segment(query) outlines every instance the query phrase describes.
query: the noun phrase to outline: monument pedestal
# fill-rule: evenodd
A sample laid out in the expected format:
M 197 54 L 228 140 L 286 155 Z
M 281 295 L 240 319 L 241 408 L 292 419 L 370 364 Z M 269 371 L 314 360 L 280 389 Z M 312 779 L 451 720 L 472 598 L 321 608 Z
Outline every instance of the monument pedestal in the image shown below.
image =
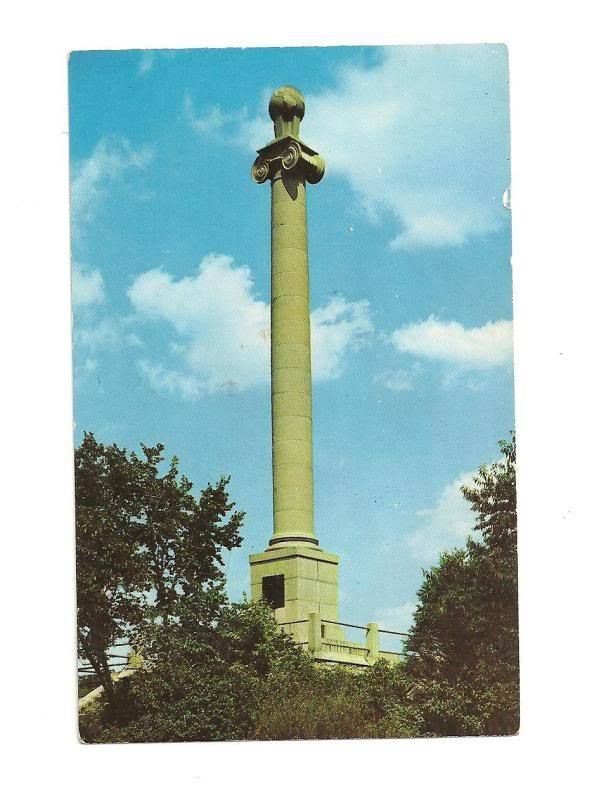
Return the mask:
M 314 546 L 296 544 L 282 547 L 273 546 L 264 552 L 249 556 L 251 575 L 251 596 L 254 601 L 264 598 L 273 609 L 278 624 L 298 642 L 307 642 L 309 637 L 309 614 L 318 614 L 321 621 L 321 638 L 342 639 L 343 635 L 339 626 L 328 624 L 338 620 L 338 571 L 339 557 Z

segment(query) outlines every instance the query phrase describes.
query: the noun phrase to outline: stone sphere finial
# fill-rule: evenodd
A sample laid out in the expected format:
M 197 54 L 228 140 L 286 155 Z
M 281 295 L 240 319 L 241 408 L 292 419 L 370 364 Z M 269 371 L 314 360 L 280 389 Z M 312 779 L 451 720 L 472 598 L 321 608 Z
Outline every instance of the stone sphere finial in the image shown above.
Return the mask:
M 282 86 L 275 91 L 270 100 L 269 105 L 269 111 L 270 117 L 275 121 L 280 115 L 284 120 L 289 120 L 296 116 L 301 120 L 304 116 L 305 110 L 304 96 L 295 87 L 289 86 Z
M 282 86 L 275 91 L 272 96 L 269 103 L 269 114 L 274 123 L 276 138 L 286 135 L 293 135 L 298 136 L 300 120 L 304 118 L 305 108 L 304 97 L 295 87 L 289 86 Z

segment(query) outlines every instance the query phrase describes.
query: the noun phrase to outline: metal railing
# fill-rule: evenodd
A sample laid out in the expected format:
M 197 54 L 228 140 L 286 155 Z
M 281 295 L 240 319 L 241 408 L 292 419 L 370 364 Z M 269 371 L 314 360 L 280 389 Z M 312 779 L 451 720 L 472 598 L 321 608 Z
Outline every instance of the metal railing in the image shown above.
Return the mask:
M 345 628 L 364 632 L 367 642 L 372 630 L 376 634 L 380 634 L 401 637 L 407 637 L 410 635 L 406 632 L 379 628 L 374 624 L 362 625 L 344 622 L 338 622 L 333 620 L 321 619 L 321 623 L 338 627 L 339 628 Z M 400 650 L 386 649 L 380 647 L 377 641 L 374 646 L 378 648 L 380 654 L 402 657 L 404 655 Z M 369 653 L 372 648 L 367 645 L 365 648 Z
M 136 669 L 133 667 L 129 667 L 129 657 L 131 654 L 130 643 L 128 639 L 126 641 L 116 642 L 107 648 L 107 666 L 110 671 L 123 668 Z M 87 659 L 80 657 L 78 659 L 78 674 L 82 677 L 86 675 L 96 675 L 96 672 Z M 124 653 L 118 652 L 108 652 L 114 649 L 127 647 L 129 651 Z
M 369 630 L 369 625 L 359 625 L 350 623 L 333 621 L 324 619 L 321 619 L 321 622 L 324 623 L 339 626 L 367 631 Z M 394 631 L 385 629 L 377 628 L 377 633 L 390 634 L 406 637 L 409 636 L 409 633 L 398 631 Z
M 296 644 L 307 647 L 308 651 L 318 660 L 335 660 L 347 663 L 350 656 L 352 664 L 371 664 L 384 656 L 389 660 L 397 660 L 403 657 L 402 648 L 390 647 L 388 649 L 380 647 L 380 636 L 408 637 L 408 632 L 381 628 L 375 622 L 363 625 L 322 618 L 318 612 L 309 613 L 309 619 L 303 619 L 278 623 L 279 627 L 294 638 Z M 364 641 L 357 641 L 355 634 L 347 635 L 347 631 L 364 632 Z M 307 629 L 302 629 L 301 625 L 306 625 Z
M 310 615 L 309 619 L 304 619 L 278 623 L 278 627 L 291 635 L 295 634 L 294 626 L 308 625 L 305 640 L 296 641 L 297 645 L 306 647 L 314 652 L 325 650 L 330 653 L 339 653 L 362 654 L 366 657 L 376 657 L 376 654 L 403 657 L 403 653 L 395 650 L 379 648 L 378 641 L 371 640 L 372 633 L 401 637 L 409 637 L 407 632 L 379 628 L 374 624 L 363 625 L 320 618 L 319 614 Z M 364 631 L 366 639 L 365 644 L 345 640 L 341 641 L 327 635 L 326 626 L 332 626 L 340 630 L 344 628 L 359 631 Z M 130 651 L 126 653 L 116 652 L 108 653 L 108 666 L 110 670 L 137 669 L 129 664 Z M 78 674 L 82 677 L 96 674 L 94 668 L 84 659 L 79 659 Z M 109 646 L 108 651 L 117 648 L 129 647 L 129 641 L 121 641 Z

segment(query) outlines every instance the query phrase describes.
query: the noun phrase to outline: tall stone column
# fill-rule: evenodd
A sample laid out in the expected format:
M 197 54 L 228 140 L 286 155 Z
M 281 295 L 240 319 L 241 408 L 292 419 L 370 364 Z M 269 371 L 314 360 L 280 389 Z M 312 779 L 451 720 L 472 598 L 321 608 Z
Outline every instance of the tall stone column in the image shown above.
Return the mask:
M 299 139 L 300 122 L 304 116 L 304 99 L 298 90 L 288 86 L 277 89 L 269 102 L 269 112 L 274 124 L 275 139 L 259 151 L 252 170 L 253 177 L 258 183 L 271 182 L 271 376 L 272 408 L 273 511 L 274 527 L 269 546 L 275 548 L 296 544 L 318 547 L 314 532 L 310 324 L 306 204 L 306 184 L 320 181 L 324 173 L 324 159 Z
M 316 152 L 302 142 L 299 135 L 300 123 L 304 116 L 304 99 L 294 87 L 283 87 L 274 92 L 268 109 L 274 124 L 275 139 L 258 151 L 252 174 L 257 183 L 271 182 L 271 349 L 273 488 L 273 534 L 266 551 L 249 555 L 252 600 L 265 600 L 274 611 L 276 621 L 300 643 L 309 641 L 309 615 L 314 615 L 313 637 L 308 644 L 316 659 L 321 655 L 323 637 L 338 641 L 343 638 L 338 622 L 338 556 L 320 549 L 314 532 L 310 324 L 307 242 L 306 185 L 320 181 L 324 173 L 324 162 Z

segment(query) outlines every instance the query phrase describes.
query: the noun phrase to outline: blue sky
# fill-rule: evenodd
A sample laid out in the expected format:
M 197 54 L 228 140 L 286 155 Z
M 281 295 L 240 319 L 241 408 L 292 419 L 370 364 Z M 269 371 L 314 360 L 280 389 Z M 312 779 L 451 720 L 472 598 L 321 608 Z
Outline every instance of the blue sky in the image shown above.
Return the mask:
M 264 550 L 272 530 L 269 373 L 269 187 L 256 185 L 249 176 L 256 149 L 271 140 L 274 131 L 265 107 L 274 88 L 285 83 L 296 85 L 307 98 L 301 138 L 324 155 L 328 166 L 323 182 L 308 189 L 310 279 L 313 340 L 316 533 L 323 547 L 341 555 L 341 619 L 360 624 L 373 620 L 401 629 L 408 625 L 422 575 L 444 549 L 463 544 L 473 522 L 458 487 L 481 465 L 497 458 L 497 443 L 513 426 L 510 216 L 501 199 L 510 182 L 507 52 L 499 45 L 380 48 L 313 48 L 90 52 L 72 53 L 69 64 L 76 442 L 89 429 L 100 439 L 137 449 L 140 442 L 163 442 L 198 489 L 222 474 L 231 474 L 231 496 L 246 513 L 243 547 L 228 557 L 228 588 L 233 600 L 248 590 L 248 553 Z

